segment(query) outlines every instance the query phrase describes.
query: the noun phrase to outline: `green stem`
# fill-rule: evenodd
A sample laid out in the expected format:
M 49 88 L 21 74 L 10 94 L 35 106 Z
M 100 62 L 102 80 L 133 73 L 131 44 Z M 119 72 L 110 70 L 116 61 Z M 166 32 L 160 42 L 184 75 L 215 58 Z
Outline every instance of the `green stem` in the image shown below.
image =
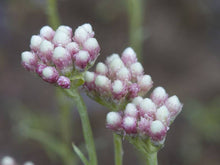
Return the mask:
M 122 144 L 121 137 L 118 135 L 114 133 L 113 135 L 114 143 L 114 148 L 115 154 L 114 152 L 115 158 L 115 165 L 122 165 L 123 159 L 123 153 Z
M 47 11 L 46 11 L 48 15 L 48 21 L 50 26 L 55 29 L 60 25 L 60 22 L 58 13 L 57 4 L 57 0 L 47 0 L 47 4 L 48 8 L 47 6 Z
M 158 165 L 157 156 L 157 152 L 152 152 L 154 153 L 150 153 L 146 154 L 146 158 L 145 156 L 146 160 L 146 165 Z
M 73 98 L 79 113 L 81 120 L 82 124 L 83 132 L 84 137 L 87 149 L 88 152 L 90 165 L 97 165 L 97 158 L 94 141 L 89 119 L 86 106 L 82 98 L 77 89 L 71 89 L 73 90 L 68 89 L 64 91 L 72 98 Z
M 129 26 L 129 38 L 131 47 L 133 47 L 137 54 L 137 56 L 140 62 L 142 59 L 142 51 L 143 33 L 143 29 L 142 25 L 143 21 L 143 6 L 144 8 L 143 0 L 127 0 L 127 7 Z

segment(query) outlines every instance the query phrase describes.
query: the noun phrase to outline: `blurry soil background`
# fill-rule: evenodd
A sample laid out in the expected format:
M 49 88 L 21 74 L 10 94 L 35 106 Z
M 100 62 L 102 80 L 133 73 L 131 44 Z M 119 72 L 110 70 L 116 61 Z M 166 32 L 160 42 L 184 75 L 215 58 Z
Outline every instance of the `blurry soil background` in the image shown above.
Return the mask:
M 146 74 L 151 74 L 155 86 L 163 86 L 171 96 L 176 94 L 184 104 L 183 110 L 169 130 L 165 146 L 159 153 L 159 165 L 218 165 L 220 160 L 220 66 L 220 0 L 146 0 L 144 8 L 144 20 L 143 63 Z M 39 33 L 39 29 L 47 23 L 47 14 L 45 10 L 46 4 L 45 0 L 0 0 L 0 7 L 0 158 L 6 155 L 14 157 L 20 164 L 27 160 L 31 160 L 37 165 L 61 165 L 60 159 L 53 161 L 39 143 L 33 140 L 22 137 L 22 130 L 17 129 L 18 125 L 14 119 L 18 115 L 27 116 L 27 112 L 40 113 L 49 118 L 59 112 L 57 104 L 55 87 L 44 82 L 36 76 L 24 70 L 20 63 L 20 55 L 22 51 L 29 50 L 29 43 L 31 35 Z M 97 61 L 102 61 L 109 55 L 113 53 L 120 53 L 129 46 L 128 17 L 126 6 L 124 0 L 58 0 L 58 7 L 62 24 L 75 28 L 80 25 L 87 22 L 92 24 L 98 41 L 101 47 L 101 55 Z M 112 133 L 105 128 L 105 117 L 108 110 L 99 105 L 83 94 L 86 102 L 94 133 L 98 154 L 99 164 L 114 165 Z M 136 150 L 128 143 L 124 141 L 124 165 L 134 165 L 143 164 Z M 73 140 L 77 145 L 83 143 L 81 124 L 75 108 L 72 112 L 73 128 L 69 131 L 73 133 Z

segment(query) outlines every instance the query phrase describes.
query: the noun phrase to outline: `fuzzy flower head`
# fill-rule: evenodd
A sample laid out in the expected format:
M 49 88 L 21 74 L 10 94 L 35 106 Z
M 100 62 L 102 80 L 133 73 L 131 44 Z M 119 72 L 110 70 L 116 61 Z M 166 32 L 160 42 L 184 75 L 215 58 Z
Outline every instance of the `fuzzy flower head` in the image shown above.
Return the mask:
M 0 164 L 3 165 L 18 165 L 14 158 L 13 158 L 9 156 L 5 156 L 1 159 L 1 163 Z M 26 161 L 28 162 L 23 163 L 23 165 L 34 165 L 34 163 L 30 161 Z
M 105 62 L 100 62 L 97 64 L 94 72 L 89 72 L 87 71 L 84 75 L 85 81 L 84 88 L 87 92 L 89 96 L 96 100 L 100 103 L 104 105 L 112 107 L 117 109 L 118 106 L 123 105 L 134 98 L 138 96 L 143 96 L 151 89 L 153 82 L 150 75 L 144 74 L 144 70 L 143 66 L 139 63 L 137 59 L 136 54 L 132 48 L 128 46 L 122 53 L 121 57 L 117 54 L 113 54 L 106 58 Z
M 71 78 L 74 78 L 75 75 L 79 75 L 80 73 L 85 71 L 92 66 L 99 55 L 100 47 L 97 41 L 94 37 L 94 32 L 90 24 L 87 23 L 80 26 L 73 32 L 72 28 L 68 26 L 61 25 L 55 30 L 48 26 L 43 26 L 40 30 L 40 34 L 31 36 L 30 45 L 30 51 L 24 51 L 21 55 L 21 62 L 24 68 L 39 75 L 43 80 L 49 83 L 54 84 L 63 88 L 70 88 L 71 82 Z
M 108 124 L 109 123 L 107 120 L 107 128 L 108 128 L 114 131 L 117 130 L 117 133 L 123 136 L 132 137 L 141 137 L 145 139 L 150 138 L 154 142 L 159 142 L 164 141 L 165 137 L 170 125 L 178 115 L 182 109 L 182 104 L 179 100 L 177 96 L 171 96 L 170 98 L 163 87 L 158 87 L 153 90 L 150 98 L 143 98 L 140 96 L 135 97 L 132 102 L 127 104 L 124 110 L 120 112 L 110 112 L 106 115 L 108 116 L 112 113 L 117 113 L 119 117 L 111 115 L 111 121 L 119 121 L 114 123 L 114 127 L 109 127 Z

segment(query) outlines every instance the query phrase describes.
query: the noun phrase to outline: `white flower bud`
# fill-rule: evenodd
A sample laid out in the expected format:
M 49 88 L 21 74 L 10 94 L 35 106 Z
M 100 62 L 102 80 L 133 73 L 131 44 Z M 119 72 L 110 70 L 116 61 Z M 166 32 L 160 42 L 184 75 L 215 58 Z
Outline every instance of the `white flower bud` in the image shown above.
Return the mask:
M 147 98 L 143 99 L 143 100 L 140 105 L 140 113 L 143 117 L 146 113 L 148 116 L 152 116 L 156 111 L 156 105 L 150 100 L 152 99 Z
M 137 122 L 136 118 L 129 116 L 125 116 L 123 119 L 123 124 L 122 125 L 124 129 L 127 134 L 133 133 L 137 133 L 137 127 L 136 129 L 137 123 Z
M 103 91 L 110 91 L 111 87 L 111 82 L 107 77 L 102 75 L 98 75 L 95 80 L 95 84 L 98 90 L 102 92 Z
M 157 120 L 159 120 L 163 123 L 166 124 L 170 124 L 168 122 L 170 113 L 165 105 L 162 106 L 158 109 L 157 110 L 155 114 Z
M 106 65 L 104 63 L 100 62 L 96 65 L 96 73 L 100 74 L 105 75 L 108 73 L 108 69 Z
M 144 71 L 144 69 L 142 65 L 140 64 L 142 63 L 137 62 L 135 63 L 134 63 L 130 66 L 130 70 L 132 75 L 132 77 L 134 80 L 138 80 L 137 79 L 138 76 L 142 76 Z
M 53 51 L 54 49 L 54 45 L 50 42 L 51 41 L 43 40 L 40 46 L 40 50 L 39 54 L 38 54 L 43 63 L 47 64 L 51 62 L 52 58 Z
M 153 85 L 153 82 L 150 75 L 146 75 L 138 77 L 138 82 L 137 83 L 140 88 L 140 95 L 145 95 L 150 89 Z
M 132 48 L 130 47 L 127 48 L 123 51 L 122 56 L 121 58 L 125 65 L 128 66 L 129 66 L 134 63 L 138 61 L 137 60 L 136 54 Z
M 31 38 L 30 43 L 30 47 L 34 52 L 35 50 L 35 52 L 39 50 L 40 48 L 41 42 L 44 40 L 38 35 L 33 35 Z
M 119 79 L 123 81 L 130 81 L 131 79 L 131 74 L 129 70 L 125 67 L 122 67 L 116 74 L 116 78 Z
M 71 38 L 72 38 L 72 28 L 68 26 L 64 25 L 60 25 L 57 30 L 58 31 L 64 32 L 66 34 Z
M 75 55 L 75 65 L 78 70 L 82 70 L 86 68 L 90 60 L 90 56 L 88 52 L 83 50 L 81 50 L 76 54 Z
M 51 41 L 53 38 L 55 33 L 53 29 L 49 26 L 43 26 L 40 30 L 40 36 L 46 39 Z
M 138 115 L 138 111 L 135 105 L 136 104 L 130 103 L 128 103 L 125 109 L 124 114 L 124 115 L 134 117 L 136 118 Z
M 100 47 L 96 39 L 94 38 L 90 38 L 83 43 L 83 48 L 89 52 L 90 56 L 92 61 L 96 59 L 99 54 L 100 48 Z
M 159 141 L 163 139 L 165 137 L 167 129 L 163 124 L 161 121 L 157 120 L 156 120 L 152 122 L 150 126 L 150 134 L 151 138 L 155 141 Z
M 153 91 L 151 95 L 151 98 L 154 103 L 158 106 L 159 106 L 163 105 L 168 97 L 168 95 L 163 87 L 156 87 Z
M 121 128 L 122 119 L 121 115 L 117 112 L 109 112 L 106 117 L 106 122 L 107 128 L 115 130 L 117 130 Z
M 34 54 L 32 52 L 26 51 L 22 53 L 21 56 L 21 62 L 24 68 L 30 71 L 35 71 L 36 68 L 38 63 L 38 57 Z
M 53 43 L 57 46 L 65 46 L 69 43 L 71 42 L 71 38 L 66 32 L 59 30 L 58 29 L 55 33 L 53 40 Z
M 8 156 L 4 156 L 6 157 L 3 157 L 1 161 L 1 165 L 16 165 L 15 161 L 12 157 Z

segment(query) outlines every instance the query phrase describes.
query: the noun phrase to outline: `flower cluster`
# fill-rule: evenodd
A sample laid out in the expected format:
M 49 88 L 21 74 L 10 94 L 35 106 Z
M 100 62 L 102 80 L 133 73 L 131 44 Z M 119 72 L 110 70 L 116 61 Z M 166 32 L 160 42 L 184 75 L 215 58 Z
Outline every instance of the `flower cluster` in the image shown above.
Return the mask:
M 70 77 L 77 72 L 85 71 L 92 65 L 93 65 L 100 52 L 100 47 L 97 41 L 94 37 L 94 32 L 90 24 L 83 24 L 76 29 L 74 34 L 71 27 L 62 25 L 58 27 L 55 32 L 50 26 L 45 26 L 40 29 L 40 35 L 32 35 L 30 42 L 30 51 L 26 51 L 21 54 L 22 64 L 27 70 L 37 73 L 43 80 L 49 83 L 56 84 L 63 88 L 70 88 L 71 81 Z
M 2 158 L 1 161 L 1 165 L 18 165 L 15 160 L 11 157 L 10 156 L 6 156 Z M 34 165 L 34 163 L 29 161 L 28 161 L 23 164 L 24 165 Z
M 163 87 L 156 87 L 153 91 L 150 98 L 143 98 L 140 96 L 134 98 L 131 103 L 127 104 L 124 111 L 120 112 L 110 112 L 107 114 L 106 121 L 107 128 L 108 128 L 122 135 L 138 136 L 145 137 L 150 137 L 154 141 L 162 141 L 165 137 L 170 125 L 182 109 L 182 105 L 179 100 L 177 96 L 168 97 L 168 95 Z
M 143 66 L 139 63 L 137 59 L 136 54 L 132 48 L 128 47 L 123 52 L 121 57 L 117 54 L 113 54 L 106 59 L 105 63 L 100 62 L 96 65 L 95 72 L 91 72 L 89 71 L 85 72 L 85 82 L 84 87 L 87 91 L 89 96 L 97 100 L 101 100 L 101 102 L 107 102 L 110 104 L 117 104 L 130 100 L 135 97 L 140 96 L 144 96 L 149 90 L 152 86 L 153 82 L 151 76 L 144 74 Z

